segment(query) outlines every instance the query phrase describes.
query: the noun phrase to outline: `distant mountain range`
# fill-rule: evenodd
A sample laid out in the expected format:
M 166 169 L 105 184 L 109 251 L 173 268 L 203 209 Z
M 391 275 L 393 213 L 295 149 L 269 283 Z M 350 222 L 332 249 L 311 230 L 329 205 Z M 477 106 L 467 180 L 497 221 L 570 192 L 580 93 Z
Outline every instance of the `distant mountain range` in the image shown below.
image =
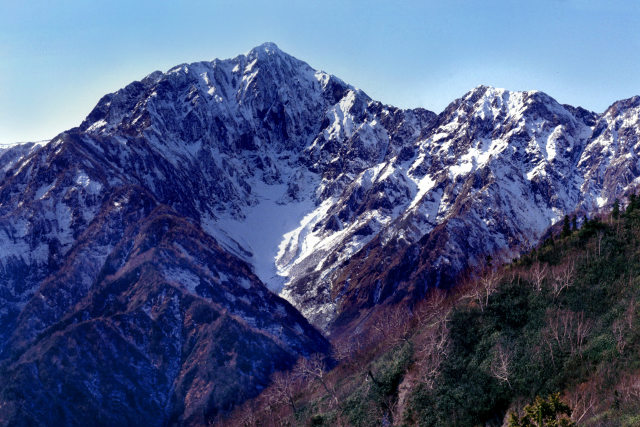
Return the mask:
M 44 145 L 26 144 L 0 148 L 0 372 L 6 380 L 0 387 L 0 419 L 7 424 L 31 424 L 55 415 L 63 425 L 80 425 L 96 420 L 105 424 L 197 424 L 260 392 L 274 370 L 289 368 L 299 356 L 329 352 L 326 336 L 365 333 L 381 306 L 416 303 L 433 287 L 451 288 L 460 274 L 485 262 L 487 256 L 503 261 L 536 244 L 547 228 L 567 214 L 593 212 L 634 191 L 640 175 L 640 96 L 616 102 L 602 114 L 562 104 L 540 91 L 514 92 L 481 85 L 450 104 L 440 115 L 423 109 L 404 110 L 384 105 L 330 74 L 318 71 L 267 43 L 233 59 L 179 65 L 164 73 L 157 71 L 103 98 L 79 127 L 62 133 Z

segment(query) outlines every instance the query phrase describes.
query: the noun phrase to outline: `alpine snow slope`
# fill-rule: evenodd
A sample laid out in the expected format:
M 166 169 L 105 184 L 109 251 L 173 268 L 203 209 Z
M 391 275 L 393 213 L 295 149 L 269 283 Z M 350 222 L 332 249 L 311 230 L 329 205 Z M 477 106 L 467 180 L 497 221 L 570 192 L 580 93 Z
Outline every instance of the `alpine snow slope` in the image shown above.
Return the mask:
M 438 114 L 422 109 L 404 110 L 381 104 L 336 77 L 314 69 L 267 43 L 233 59 L 179 65 L 164 73 L 157 71 L 102 99 L 79 127 L 62 133 L 43 146 L 26 145 L 0 150 L 0 371 L 7 380 L 0 388 L 0 420 L 38 419 L 54 410 L 69 424 L 83 424 L 87 414 L 98 413 L 106 423 L 195 423 L 259 392 L 273 370 L 288 367 L 298 355 L 327 351 L 327 342 L 307 321 L 330 334 L 353 333 L 363 329 L 380 305 L 403 303 L 410 305 L 432 287 L 450 287 L 461 272 L 484 261 L 486 255 L 509 257 L 537 242 L 547 228 L 567 213 L 596 210 L 635 189 L 639 175 L 640 96 L 616 102 L 603 115 L 561 104 L 540 91 L 514 92 L 479 85 Z

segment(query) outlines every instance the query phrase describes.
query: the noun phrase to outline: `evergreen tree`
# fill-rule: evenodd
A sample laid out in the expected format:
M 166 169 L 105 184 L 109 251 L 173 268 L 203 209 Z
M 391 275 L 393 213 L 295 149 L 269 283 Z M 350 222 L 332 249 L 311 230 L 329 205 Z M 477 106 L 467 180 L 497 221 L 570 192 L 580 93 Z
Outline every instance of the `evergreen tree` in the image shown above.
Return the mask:
M 566 237 L 570 235 L 571 233 L 570 224 L 570 220 L 568 215 L 564 215 L 564 220 L 562 232 L 562 237 Z
M 572 230 L 575 231 L 578 229 L 577 226 L 577 217 L 574 215 L 572 218 Z
M 539 396 L 535 399 L 534 403 L 525 406 L 523 417 L 519 417 L 517 413 L 511 413 L 509 419 L 509 427 L 542 427 L 547 426 L 552 427 L 568 427 L 577 425 L 571 421 L 569 417 L 572 411 L 570 407 L 560 400 L 560 393 L 555 393 L 544 399 Z
M 626 209 L 626 213 L 628 214 L 632 212 L 633 210 L 637 208 L 637 196 L 633 192 L 629 197 L 629 203 Z
M 612 212 L 612 216 L 615 220 L 619 219 L 620 211 L 620 204 L 618 199 L 616 198 L 613 204 Z
M 543 246 L 554 246 L 555 243 L 553 238 L 553 234 L 552 234 L 546 239 L 545 240 Z

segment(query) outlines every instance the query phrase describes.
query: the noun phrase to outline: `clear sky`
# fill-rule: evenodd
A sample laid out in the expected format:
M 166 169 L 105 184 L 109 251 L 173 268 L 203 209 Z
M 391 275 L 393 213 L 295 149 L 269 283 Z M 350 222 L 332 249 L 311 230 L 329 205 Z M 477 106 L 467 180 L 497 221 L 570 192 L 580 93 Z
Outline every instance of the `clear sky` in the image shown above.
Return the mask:
M 481 83 L 514 90 L 540 89 L 560 101 L 601 112 L 614 101 L 640 94 L 640 0 L 587 0 L 431 1 L 267 0 L 127 0 L 0 0 L 0 143 L 47 139 L 81 122 L 101 96 L 158 69 L 165 70 L 180 63 L 232 57 L 266 41 L 274 41 L 283 50 L 358 87 L 380 101 L 402 107 L 424 107 L 439 113 L 448 103 Z

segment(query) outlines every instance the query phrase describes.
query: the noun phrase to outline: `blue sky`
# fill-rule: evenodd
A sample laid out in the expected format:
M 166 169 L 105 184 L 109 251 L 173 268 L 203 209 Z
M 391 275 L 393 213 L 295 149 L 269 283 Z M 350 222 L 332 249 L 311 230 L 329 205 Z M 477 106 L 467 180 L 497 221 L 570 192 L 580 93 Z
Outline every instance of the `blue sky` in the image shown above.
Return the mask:
M 0 0 L 0 143 L 46 139 L 81 122 L 101 96 L 158 69 L 165 70 L 179 63 L 237 56 L 266 41 L 276 42 L 283 50 L 358 87 L 380 101 L 402 107 L 424 107 L 439 113 L 449 102 L 481 83 L 515 90 L 540 89 L 560 101 L 601 112 L 615 100 L 640 94 L 640 1 L 630 0 L 443 1 L 255 0 L 169 0 L 137 1 L 42 0 L 16 1 Z

